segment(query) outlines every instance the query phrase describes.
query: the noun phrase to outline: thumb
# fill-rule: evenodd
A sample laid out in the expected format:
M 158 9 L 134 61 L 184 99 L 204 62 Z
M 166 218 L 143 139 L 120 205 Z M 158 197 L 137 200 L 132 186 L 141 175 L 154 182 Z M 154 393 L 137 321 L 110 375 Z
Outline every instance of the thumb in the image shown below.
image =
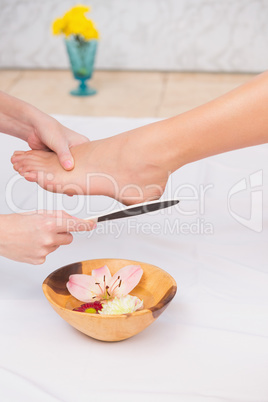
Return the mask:
M 56 143 L 53 148 L 55 148 L 53 150 L 57 155 L 60 163 L 62 167 L 66 170 L 72 170 L 74 167 L 74 160 L 71 153 L 69 148 L 67 139 L 65 138 L 60 138 Z

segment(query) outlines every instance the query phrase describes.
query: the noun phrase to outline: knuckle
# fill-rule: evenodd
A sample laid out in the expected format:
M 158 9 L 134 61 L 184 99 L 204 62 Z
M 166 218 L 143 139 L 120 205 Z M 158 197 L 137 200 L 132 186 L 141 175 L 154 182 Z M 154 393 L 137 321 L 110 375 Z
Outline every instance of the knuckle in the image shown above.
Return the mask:
M 49 246 L 51 245 L 53 241 L 53 237 L 51 236 L 46 236 L 43 238 L 42 245 L 45 246 Z
M 51 218 L 44 218 L 44 222 L 43 223 L 45 231 L 51 232 L 55 230 L 56 224 L 55 225 L 55 220 Z
M 36 212 L 35 219 L 35 228 L 39 231 L 43 231 L 46 225 L 46 218 L 43 211 L 40 210 Z

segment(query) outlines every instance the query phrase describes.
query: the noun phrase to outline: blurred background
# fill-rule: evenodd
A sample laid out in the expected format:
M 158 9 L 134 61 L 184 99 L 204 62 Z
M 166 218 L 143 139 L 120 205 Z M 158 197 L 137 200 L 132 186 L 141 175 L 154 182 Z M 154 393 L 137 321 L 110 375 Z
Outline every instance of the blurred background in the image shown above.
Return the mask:
M 95 116 L 156 117 L 167 117 L 180 113 L 212 99 L 248 80 L 251 76 L 268 68 L 268 2 L 264 0 L 142 0 L 92 0 L 82 2 L 92 8 L 89 17 L 93 19 L 100 33 L 100 38 L 94 74 L 91 84 L 99 92 L 96 96 L 80 98 L 71 96 L 68 92 L 77 85 L 70 71 L 68 59 L 62 36 L 53 36 L 51 30 L 52 21 L 66 12 L 70 7 L 82 3 L 72 0 L 0 0 L 0 89 L 28 101 L 47 113 Z

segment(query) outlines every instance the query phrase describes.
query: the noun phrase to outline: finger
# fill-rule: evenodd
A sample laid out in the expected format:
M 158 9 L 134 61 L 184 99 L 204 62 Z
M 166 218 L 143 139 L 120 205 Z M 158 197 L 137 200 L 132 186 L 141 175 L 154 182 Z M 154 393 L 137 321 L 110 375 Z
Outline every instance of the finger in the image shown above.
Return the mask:
M 60 223 L 60 219 L 74 218 L 75 220 L 75 217 L 73 217 L 66 212 L 67 211 L 61 210 L 52 210 L 38 209 L 40 210 L 35 210 L 35 214 L 36 213 L 40 215 L 44 215 L 50 218 L 54 218 L 54 219 L 58 218 Z
M 60 219 L 65 220 L 71 219 L 72 220 L 79 220 L 81 219 L 71 215 L 70 214 L 63 210 L 55 210 L 53 211 L 49 211 L 49 213 L 53 213 L 55 216 L 56 217 L 60 220 Z
M 67 232 L 73 232 L 90 231 L 96 228 L 96 220 L 89 220 L 87 221 L 73 217 L 66 219 L 62 219 L 62 224 L 58 226 L 58 233 Z
M 71 220 L 79 219 L 75 217 L 66 212 L 67 211 L 61 210 L 53 210 L 55 211 L 50 211 L 50 213 L 53 213 L 55 217 L 57 217 L 60 223 L 60 219 L 64 220 L 73 219 Z
M 72 170 L 74 167 L 74 160 L 72 156 L 70 150 L 67 154 L 67 152 L 63 153 L 58 153 L 58 158 L 61 165 L 64 169 L 68 171 L 68 170 Z
M 58 246 L 64 245 L 68 245 L 72 243 L 73 239 L 73 235 L 70 233 L 61 233 L 56 236 L 55 246 L 60 247 Z
M 39 209 L 41 210 L 37 210 L 37 214 L 44 215 L 52 218 L 56 218 L 59 214 L 59 212 L 65 212 L 63 211 L 51 210 L 47 210 Z
M 66 170 L 72 170 L 74 167 L 74 160 L 71 153 L 67 140 L 68 139 L 64 137 L 60 137 L 55 143 L 53 147 L 53 151 L 57 154 L 59 161 L 62 167 Z
M 97 221 L 95 220 L 86 221 L 84 220 L 79 220 L 79 222 L 77 222 L 72 226 L 71 227 L 71 231 L 76 232 L 90 231 L 96 228 L 97 226 Z
M 47 216 L 51 219 L 53 219 L 56 225 L 55 229 L 56 233 L 62 233 L 84 231 L 90 231 L 96 228 L 97 219 L 91 220 L 86 220 L 75 217 L 70 215 L 63 210 L 55 211 L 40 210 L 36 212 Z
M 48 210 L 33 210 L 26 212 L 20 214 L 22 215 L 42 215 L 46 216 L 50 218 L 55 218 L 58 211 Z
M 60 246 L 60 244 L 58 245 L 54 245 L 49 247 L 48 250 L 48 254 L 49 254 L 57 250 Z
M 48 218 L 50 218 L 54 221 L 56 221 L 56 225 L 59 227 L 62 227 L 64 221 L 69 218 L 71 219 L 75 219 L 75 217 L 73 217 L 63 210 L 47 210 L 41 209 L 36 211 L 37 214 L 42 215 Z M 57 232 L 58 234 L 58 231 Z

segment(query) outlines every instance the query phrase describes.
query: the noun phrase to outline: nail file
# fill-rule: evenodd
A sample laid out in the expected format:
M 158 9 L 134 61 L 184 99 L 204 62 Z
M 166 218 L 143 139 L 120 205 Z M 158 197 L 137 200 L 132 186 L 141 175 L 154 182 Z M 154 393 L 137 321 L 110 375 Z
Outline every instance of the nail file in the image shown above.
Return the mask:
M 179 203 L 179 200 L 175 199 L 171 200 L 160 200 L 162 201 L 157 200 L 129 206 L 123 209 L 116 210 L 104 215 L 87 218 L 84 220 L 89 220 L 93 219 L 98 222 L 102 222 L 110 220 L 120 219 L 148 213 L 173 206 Z

